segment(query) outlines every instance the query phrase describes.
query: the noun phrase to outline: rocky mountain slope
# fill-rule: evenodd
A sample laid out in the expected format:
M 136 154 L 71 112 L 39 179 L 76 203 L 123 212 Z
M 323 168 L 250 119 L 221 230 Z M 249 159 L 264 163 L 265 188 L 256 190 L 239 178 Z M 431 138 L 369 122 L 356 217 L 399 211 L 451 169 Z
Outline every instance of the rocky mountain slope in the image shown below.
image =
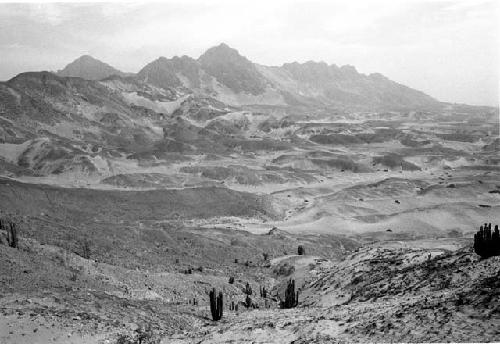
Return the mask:
M 279 67 L 271 67 L 258 65 L 250 61 L 234 49 L 223 43 L 209 49 L 197 59 L 186 56 L 169 58 L 161 57 L 145 66 L 135 75 L 137 79 L 161 88 L 177 88 L 217 98 L 233 105 L 250 105 L 254 104 L 267 105 L 294 106 L 300 104 L 310 106 L 326 106 L 338 108 L 379 109 L 394 109 L 439 108 L 439 102 L 423 93 L 392 81 L 380 74 L 365 75 L 358 73 L 354 67 L 329 65 L 323 62 L 287 63 Z M 57 74 L 61 76 L 76 76 L 91 80 L 98 80 L 114 75 L 123 75 L 123 73 L 89 56 L 82 56 Z
M 99 80 L 113 75 L 124 76 L 124 73 L 105 63 L 96 59 L 89 55 L 83 55 L 75 60 L 69 64 L 63 69 L 57 72 L 58 75 L 64 77 L 78 77 L 89 80 Z

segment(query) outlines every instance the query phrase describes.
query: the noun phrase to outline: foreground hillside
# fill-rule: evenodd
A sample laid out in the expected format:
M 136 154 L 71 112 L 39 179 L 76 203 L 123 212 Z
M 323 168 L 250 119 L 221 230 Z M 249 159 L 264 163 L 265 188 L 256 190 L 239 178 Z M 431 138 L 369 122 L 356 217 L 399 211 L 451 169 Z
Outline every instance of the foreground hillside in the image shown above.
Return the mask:
M 59 343 L 121 343 L 144 336 L 148 343 L 234 343 L 282 343 L 297 342 L 301 343 L 399 341 L 480 342 L 497 341 L 500 335 L 499 281 L 500 261 L 498 257 L 482 260 L 471 251 L 471 244 L 468 239 L 392 242 L 373 244 L 353 251 L 356 244 L 338 258 L 325 259 L 325 238 L 315 242 L 311 255 L 295 256 L 272 250 L 290 243 L 290 250 L 306 239 L 277 231 L 257 245 L 258 236 L 215 230 L 211 232 L 196 231 L 204 237 L 203 249 L 213 248 L 202 254 L 207 257 L 221 254 L 220 249 L 232 247 L 225 240 L 235 241 L 232 255 L 242 258 L 247 249 L 271 252 L 270 261 L 257 258 L 248 265 L 227 260 L 202 265 L 186 274 L 185 258 L 198 251 L 189 231 L 182 230 L 182 237 L 170 236 L 168 240 L 176 246 L 187 240 L 192 244 L 168 250 L 169 257 L 178 259 L 138 270 L 127 268 L 145 257 L 151 262 L 162 253 L 141 249 L 135 252 L 143 257 L 129 255 L 112 264 L 100 260 L 88 259 L 58 246 L 43 244 L 34 239 L 22 238 L 18 250 L 0 244 L 1 273 L 0 310 L 2 314 L 0 325 L 2 342 L 31 343 L 35 340 Z M 225 309 L 221 322 L 212 322 L 209 316 L 207 291 L 213 287 L 223 290 L 227 307 L 231 301 L 240 302 L 238 312 Z M 296 309 L 284 310 L 276 308 L 275 297 L 289 278 L 295 279 L 300 290 L 299 305 Z M 252 300 L 260 309 L 247 309 L 243 306 L 244 286 L 248 281 L 254 290 Z M 262 298 L 257 291 L 261 285 L 270 290 L 268 298 Z M 235 284 L 228 284 L 229 276 L 235 276 Z
M 309 274 L 313 276 L 302 288 L 303 300 L 295 310 L 254 311 L 240 315 L 233 315 L 207 334 L 200 334 L 196 337 L 172 342 L 228 343 L 236 341 L 244 343 L 261 342 L 287 343 L 362 342 L 480 342 L 497 341 L 500 335 L 499 287 L 498 282 L 500 262 L 499 257 L 481 261 L 466 248 L 450 252 L 434 244 L 415 242 L 408 242 L 402 245 L 378 245 L 364 248 L 342 262 L 324 262 L 311 264 Z

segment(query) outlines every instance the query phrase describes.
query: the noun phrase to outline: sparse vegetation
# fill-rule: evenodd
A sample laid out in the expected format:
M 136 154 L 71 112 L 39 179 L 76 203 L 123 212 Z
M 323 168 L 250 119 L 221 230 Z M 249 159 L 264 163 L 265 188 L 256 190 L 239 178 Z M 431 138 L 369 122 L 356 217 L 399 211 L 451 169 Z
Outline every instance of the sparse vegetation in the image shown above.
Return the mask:
M 140 326 L 135 330 L 133 335 L 124 335 L 126 334 L 119 335 L 116 341 L 116 344 L 159 344 L 161 341 L 161 337 L 157 336 L 154 332 L 150 323 L 146 326 Z
M 283 262 L 285 263 L 281 263 L 278 265 L 273 269 L 273 273 L 278 276 L 285 276 L 285 277 L 289 276 L 295 271 L 295 267 L 287 262 Z

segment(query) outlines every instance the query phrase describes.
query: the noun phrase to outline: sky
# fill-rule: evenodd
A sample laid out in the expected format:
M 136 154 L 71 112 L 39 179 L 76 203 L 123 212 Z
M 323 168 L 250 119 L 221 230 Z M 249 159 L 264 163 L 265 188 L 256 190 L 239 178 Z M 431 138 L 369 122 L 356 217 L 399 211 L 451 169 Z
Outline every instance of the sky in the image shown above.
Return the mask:
M 42 70 L 58 70 L 81 55 L 89 54 L 125 72 L 137 72 L 146 64 L 161 56 L 189 55 L 196 58 L 210 47 L 225 42 L 255 63 L 267 65 L 280 65 L 286 62 L 324 61 L 330 64 L 353 65 L 362 73 L 381 73 L 393 80 L 424 92 L 442 101 L 482 105 L 498 106 L 499 100 L 500 1 L 493 0 L 263 0 L 174 0 L 168 1 L 122 3 L 81 2 L 61 3 L 0 3 L 0 80 L 6 80 L 22 72 Z

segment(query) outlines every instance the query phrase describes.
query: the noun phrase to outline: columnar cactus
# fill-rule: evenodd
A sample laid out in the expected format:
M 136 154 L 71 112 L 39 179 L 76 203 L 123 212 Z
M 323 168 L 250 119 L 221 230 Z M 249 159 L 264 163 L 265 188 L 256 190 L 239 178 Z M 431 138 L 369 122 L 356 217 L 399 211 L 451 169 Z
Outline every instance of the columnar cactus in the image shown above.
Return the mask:
M 242 291 L 247 295 L 252 295 L 252 291 L 253 292 L 251 287 L 248 282 L 247 282 L 245 286 L 245 289 Z
M 18 243 L 17 228 L 16 224 L 10 221 L 6 227 L 7 231 L 7 237 L 8 245 L 13 248 L 17 248 L 18 247 Z
M 221 319 L 223 315 L 223 295 L 221 291 L 217 296 L 216 294 L 216 289 L 214 288 L 210 291 L 209 295 L 210 301 L 210 307 L 213 321 L 217 321 Z
M 298 304 L 299 291 L 295 292 L 295 280 L 289 280 L 287 286 L 285 293 L 285 301 L 281 301 L 280 306 L 285 309 L 293 308 L 297 306 Z
M 267 296 L 267 291 L 265 287 L 263 286 L 261 286 L 260 289 L 260 295 L 262 298 L 266 298 Z
M 249 295 L 247 294 L 246 298 L 245 299 L 245 304 L 244 304 L 246 308 L 248 308 L 252 307 L 253 303 Z
M 496 256 L 500 255 L 500 235 L 498 225 L 496 225 L 494 230 L 492 233 L 491 227 L 491 223 L 487 224 L 485 222 L 484 226 L 480 226 L 479 230 L 474 236 L 474 249 L 477 254 L 484 258 L 487 258 L 492 256 Z

